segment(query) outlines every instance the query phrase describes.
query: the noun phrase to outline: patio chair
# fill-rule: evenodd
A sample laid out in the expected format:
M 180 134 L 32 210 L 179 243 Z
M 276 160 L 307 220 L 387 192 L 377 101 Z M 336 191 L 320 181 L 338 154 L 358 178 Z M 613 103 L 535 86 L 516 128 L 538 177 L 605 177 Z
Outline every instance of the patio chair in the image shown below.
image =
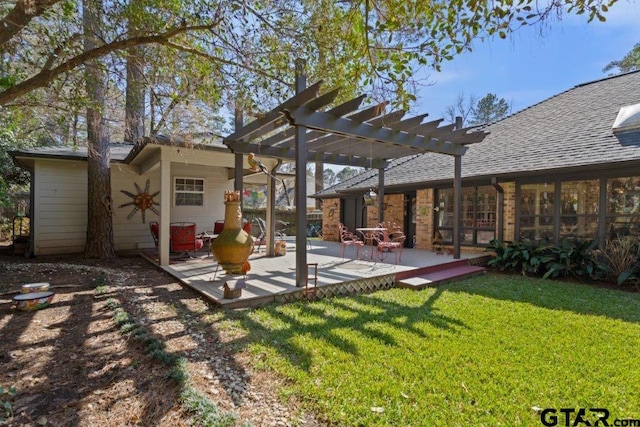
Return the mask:
M 196 224 L 192 222 L 180 222 L 178 223 L 171 223 L 170 228 L 170 245 L 172 252 L 183 252 L 184 257 L 193 258 L 190 253 L 192 251 L 196 251 L 203 248 L 204 244 L 203 240 L 196 237 Z
M 309 300 L 315 298 L 317 294 L 318 263 L 307 263 L 307 272 L 305 284 L 305 288 L 303 292 L 304 297 Z
M 260 231 L 258 235 L 253 237 L 254 243 L 254 247 L 259 253 L 260 247 L 266 243 L 266 222 L 261 218 L 255 218 L 251 221 L 256 223 Z
M 151 221 L 149 224 L 151 234 L 154 241 L 155 247 L 158 248 L 159 230 L 159 223 L 156 221 Z
M 346 246 L 356 246 L 356 258 L 359 258 L 360 249 L 364 247 L 364 241 L 358 239 L 356 235 L 348 230 L 343 223 L 339 223 L 339 230 L 341 246 L 342 251 L 341 252 L 342 258 L 344 258 L 345 250 Z
M 220 234 L 224 229 L 224 220 L 216 220 L 214 224 L 213 234 L 216 235 Z
M 391 232 L 386 236 L 380 235 L 373 237 L 377 244 L 377 250 L 380 260 L 384 260 L 387 254 L 392 252 L 395 256 L 395 261 L 396 265 L 401 259 L 402 252 L 406 238 L 406 235 L 401 231 L 396 230 Z
M 432 243 L 433 251 L 437 254 L 442 254 L 443 237 L 440 231 L 436 231 L 433 238 Z

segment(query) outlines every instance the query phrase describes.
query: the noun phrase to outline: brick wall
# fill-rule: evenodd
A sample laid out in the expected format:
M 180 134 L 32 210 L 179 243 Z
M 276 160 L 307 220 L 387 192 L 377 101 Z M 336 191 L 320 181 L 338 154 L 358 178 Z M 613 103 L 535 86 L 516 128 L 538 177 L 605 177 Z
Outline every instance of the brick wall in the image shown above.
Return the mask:
M 385 209 L 384 210 L 384 222 L 395 224 L 404 229 L 404 225 L 405 214 L 404 210 L 405 196 L 402 194 L 390 194 L 384 196 Z M 378 227 L 378 206 L 376 201 L 375 206 L 367 206 L 367 227 Z
M 416 248 L 433 250 L 432 242 L 434 234 L 434 203 L 435 190 L 430 188 L 416 190 Z M 338 227 L 340 216 L 340 203 L 339 198 L 325 200 L 323 206 L 323 240 L 339 241 Z M 504 222 L 503 231 L 505 240 L 515 240 L 515 212 L 515 182 L 500 183 L 504 191 Z M 384 198 L 387 207 L 384 213 L 385 222 L 392 222 L 404 227 L 405 211 L 405 196 L 401 194 L 388 194 Z M 367 227 L 377 227 L 378 209 L 377 203 L 375 206 L 367 206 Z M 477 252 L 483 252 L 485 248 L 479 247 L 462 246 L 463 251 Z M 442 246 L 446 249 L 452 246 Z
M 435 189 L 427 189 L 417 190 L 416 195 L 416 248 L 425 249 L 432 249 L 432 240 L 434 232 L 433 214 Z
M 341 215 L 340 208 L 340 199 L 336 198 L 326 199 L 323 202 L 323 213 L 322 226 L 323 240 L 330 241 L 340 241 L 339 230 L 339 224 Z

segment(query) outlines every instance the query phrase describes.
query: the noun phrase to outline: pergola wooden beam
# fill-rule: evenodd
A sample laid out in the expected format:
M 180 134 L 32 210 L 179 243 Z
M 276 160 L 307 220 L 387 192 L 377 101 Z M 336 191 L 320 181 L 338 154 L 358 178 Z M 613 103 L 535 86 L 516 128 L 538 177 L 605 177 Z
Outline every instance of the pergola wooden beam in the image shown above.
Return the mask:
M 339 153 L 330 153 L 307 150 L 307 161 L 312 162 L 321 162 L 325 163 L 338 164 L 355 167 L 377 167 L 375 168 L 385 167 L 389 163 L 385 160 L 377 159 L 371 159 L 366 156 L 362 157 L 358 156 Z M 295 148 L 271 147 L 265 147 L 260 149 L 259 154 L 269 157 L 275 157 L 290 160 L 295 159 Z M 250 152 L 256 148 L 254 144 L 243 142 L 230 142 L 226 144 L 233 152 L 245 153 Z
M 351 120 L 316 111 L 311 111 L 304 107 L 287 110 L 289 119 L 293 125 L 324 131 L 329 133 L 340 134 L 388 144 L 398 144 L 424 151 L 430 151 L 450 155 L 462 155 L 466 152 L 467 148 L 463 146 L 435 139 L 430 140 L 418 135 L 397 131 L 382 127 L 375 127 L 369 124 L 355 122 Z
M 288 123 L 283 115 L 283 109 L 294 107 L 298 107 L 316 98 L 322 82 L 320 81 L 297 94 L 274 109 L 270 111 L 228 136 L 225 140 L 235 141 L 252 139 L 260 137 Z

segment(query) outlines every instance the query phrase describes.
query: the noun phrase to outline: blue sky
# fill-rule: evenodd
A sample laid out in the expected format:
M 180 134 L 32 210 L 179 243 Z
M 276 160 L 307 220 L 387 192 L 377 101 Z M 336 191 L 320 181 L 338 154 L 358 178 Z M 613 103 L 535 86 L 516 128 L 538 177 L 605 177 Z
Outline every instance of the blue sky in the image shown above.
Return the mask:
M 588 24 L 586 16 L 565 16 L 562 21 L 553 22 L 540 34 L 540 28 L 519 30 L 506 40 L 498 39 L 482 43 L 476 43 L 473 52 L 461 55 L 443 64 L 441 73 L 430 71 L 427 80 L 433 84 L 420 89 L 416 104 L 412 107 L 410 115 L 429 113 L 428 119 L 443 118 L 446 107 L 454 104 L 459 93 L 463 92 L 467 96 L 473 94 L 479 99 L 491 92 L 512 103 L 514 113 L 576 85 L 606 77 L 602 70 L 610 61 L 620 59 L 631 50 L 634 44 L 640 42 L 640 1 L 619 1 L 608 11 L 606 23 L 595 20 Z

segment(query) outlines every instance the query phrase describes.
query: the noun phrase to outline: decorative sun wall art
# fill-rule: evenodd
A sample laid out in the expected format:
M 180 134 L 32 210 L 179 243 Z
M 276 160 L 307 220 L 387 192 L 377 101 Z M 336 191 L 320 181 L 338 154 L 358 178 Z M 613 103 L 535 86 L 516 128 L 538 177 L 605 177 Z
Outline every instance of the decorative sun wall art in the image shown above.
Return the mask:
M 159 216 L 160 212 L 153 206 L 159 206 L 159 203 L 154 201 L 154 198 L 161 192 L 159 191 L 152 194 L 149 193 L 150 184 L 150 180 L 147 179 L 144 190 L 134 181 L 134 185 L 137 191 L 137 195 L 125 190 L 119 190 L 124 194 L 132 198 L 132 202 L 125 203 L 119 206 L 120 208 L 129 206 L 133 206 L 132 211 L 128 214 L 127 219 L 131 219 L 140 209 L 141 212 L 142 222 L 146 223 L 145 213 L 146 213 L 147 208 Z

